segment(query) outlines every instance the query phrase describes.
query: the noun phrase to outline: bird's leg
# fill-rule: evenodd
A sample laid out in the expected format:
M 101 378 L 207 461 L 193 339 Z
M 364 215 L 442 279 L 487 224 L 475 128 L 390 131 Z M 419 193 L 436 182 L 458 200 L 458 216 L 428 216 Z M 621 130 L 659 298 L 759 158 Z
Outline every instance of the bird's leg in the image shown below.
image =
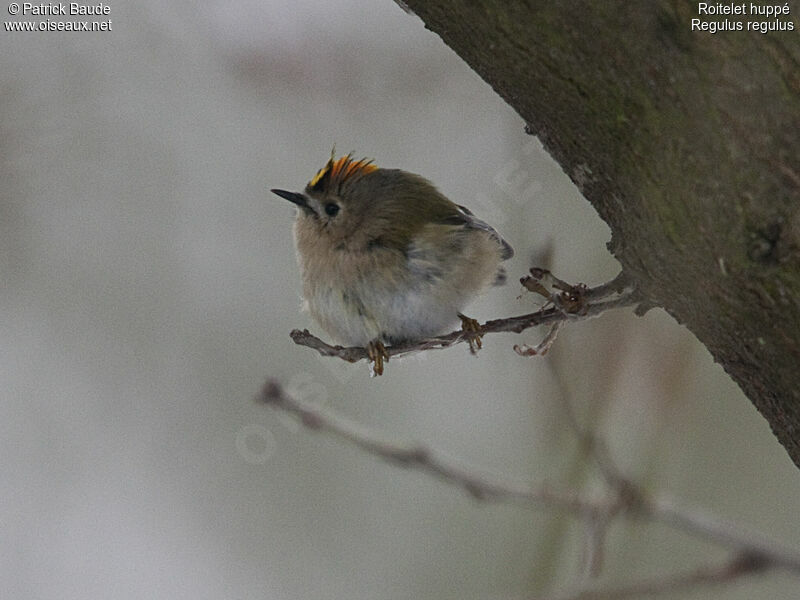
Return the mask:
M 378 338 L 369 342 L 366 347 L 369 360 L 373 363 L 373 373 L 378 376 L 383 375 L 384 363 L 389 361 L 389 356 L 383 343 Z
M 462 329 L 469 344 L 471 354 L 475 355 L 478 349 L 482 349 L 482 329 L 478 321 L 468 317 L 458 312 L 458 316 L 462 323 Z

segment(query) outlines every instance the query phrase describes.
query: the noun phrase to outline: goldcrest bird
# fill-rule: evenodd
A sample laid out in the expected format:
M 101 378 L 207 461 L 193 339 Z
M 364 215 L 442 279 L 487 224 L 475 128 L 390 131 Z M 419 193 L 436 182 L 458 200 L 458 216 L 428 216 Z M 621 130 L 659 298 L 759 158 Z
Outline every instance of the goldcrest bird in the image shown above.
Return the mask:
M 312 178 L 302 194 L 273 188 L 272 192 L 298 206 L 294 230 L 298 259 L 302 273 L 304 305 L 321 327 L 339 343 L 366 347 L 376 374 L 381 374 L 384 359 L 389 360 L 383 344 L 396 344 L 440 334 L 461 317 L 465 329 L 479 330 L 476 322 L 459 314 L 465 305 L 488 286 L 504 284 L 506 277 L 500 262 L 513 257 L 513 249 L 491 226 L 474 216 L 467 208 L 451 202 L 424 178 L 402 170 L 379 168 L 367 159 L 354 161 L 351 154 L 335 160 L 333 154 L 325 166 Z

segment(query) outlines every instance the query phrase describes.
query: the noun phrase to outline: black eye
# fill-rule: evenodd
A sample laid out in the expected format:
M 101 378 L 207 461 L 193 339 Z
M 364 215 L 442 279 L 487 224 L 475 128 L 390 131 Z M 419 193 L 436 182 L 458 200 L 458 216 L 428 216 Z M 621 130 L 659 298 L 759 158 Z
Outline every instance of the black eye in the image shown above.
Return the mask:
M 326 203 L 324 209 L 326 214 L 332 217 L 338 214 L 340 207 L 335 203 Z

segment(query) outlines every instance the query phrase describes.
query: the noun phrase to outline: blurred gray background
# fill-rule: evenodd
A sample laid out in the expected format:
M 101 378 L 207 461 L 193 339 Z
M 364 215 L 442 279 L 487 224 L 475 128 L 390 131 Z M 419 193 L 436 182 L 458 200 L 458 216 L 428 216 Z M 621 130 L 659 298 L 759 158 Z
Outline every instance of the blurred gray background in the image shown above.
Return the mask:
M 533 311 L 538 302 L 515 282 L 550 241 L 554 271 L 564 279 L 598 285 L 619 269 L 604 247 L 610 232 L 510 109 L 433 34 L 389 0 L 169 3 L 111 3 L 112 31 L 102 33 L 0 32 L 0 390 L 0 507 L 0 595 L 4 598 L 179 598 L 519 599 L 570 585 L 579 576 L 581 528 L 568 516 L 477 502 L 451 486 L 375 459 L 252 402 L 267 376 L 277 377 L 296 395 L 342 413 L 394 439 L 418 440 L 464 463 L 501 476 L 599 489 L 565 420 L 564 401 L 573 401 L 582 420 L 604 434 L 622 468 L 655 493 L 668 494 L 796 546 L 800 545 L 800 477 L 764 421 L 693 336 L 659 310 L 637 319 L 629 310 L 566 327 L 548 358 L 523 359 L 512 352 L 513 343 L 538 343 L 544 331 L 488 336 L 477 359 L 464 346 L 391 361 L 383 378 L 369 379 L 366 364 L 349 365 L 295 346 L 287 335 L 292 327 L 316 327 L 300 311 L 300 287 L 291 232 L 293 207 L 268 193 L 270 187 L 300 189 L 328 158 L 331 146 L 430 177 L 446 194 L 496 226 L 516 248 L 509 284 L 474 303 L 468 313 L 481 320 Z M 634 522 L 613 528 L 602 582 L 621 582 L 722 556 L 718 550 L 659 527 Z M 699 598 L 795 598 L 798 581 L 776 574 L 744 584 L 679 596 Z

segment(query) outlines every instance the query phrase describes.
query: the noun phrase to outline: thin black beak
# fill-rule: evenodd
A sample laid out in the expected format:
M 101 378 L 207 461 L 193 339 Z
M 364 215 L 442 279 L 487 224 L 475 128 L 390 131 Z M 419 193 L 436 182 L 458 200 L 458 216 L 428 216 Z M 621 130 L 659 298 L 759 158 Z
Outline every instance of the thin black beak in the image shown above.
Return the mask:
M 302 208 L 309 208 L 306 197 L 302 194 L 279 189 L 272 189 L 271 192 L 297 205 Z

